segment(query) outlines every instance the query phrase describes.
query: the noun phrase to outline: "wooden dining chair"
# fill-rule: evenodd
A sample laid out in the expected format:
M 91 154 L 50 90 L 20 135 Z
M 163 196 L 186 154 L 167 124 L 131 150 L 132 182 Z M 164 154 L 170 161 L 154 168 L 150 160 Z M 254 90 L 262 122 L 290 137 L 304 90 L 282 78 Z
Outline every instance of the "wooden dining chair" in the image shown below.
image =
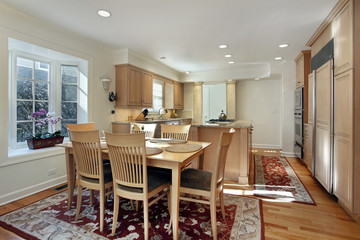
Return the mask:
M 155 131 L 157 124 L 147 124 L 131 123 L 130 129 L 130 133 L 134 134 L 135 133 L 139 133 L 144 132 L 146 138 L 153 138 L 155 133 Z
M 143 200 L 144 222 L 144 229 L 145 239 L 148 239 L 148 231 L 149 225 L 148 218 L 149 212 L 149 207 L 167 194 L 168 200 L 168 204 L 170 207 L 170 185 L 171 175 L 154 172 L 147 168 L 146 150 L 145 143 L 145 133 L 133 134 L 117 134 L 105 133 L 112 169 L 113 178 L 114 200 L 112 235 L 115 235 L 119 208 L 119 201 L 121 197 L 133 200 Z M 166 189 L 167 190 L 149 202 L 149 199 Z
M 166 138 L 182 140 L 188 140 L 189 133 L 191 125 L 173 125 L 161 124 L 161 138 Z
M 70 131 L 77 169 L 78 189 L 77 204 L 75 220 L 78 222 L 82 199 L 82 188 L 85 187 L 91 190 L 99 190 L 100 204 L 100 230 L 102 233 L 104 226 L 104 219 L 105 199 L 106 195 L 111 195 L 112 191 L 106 191 L 112 188 L 112 176 L 110 164 L 103 164 L 100 141 L 99 130 L 85 131 Z
M 230 145 L 233 137 L 234 131 L 232 130 L 229 132 L 221 132 L 217 148 L 217 154 L 216 158 L 215 165 L 212 172 L 209 172 L 197 169 L 191 168 L 186 169 L 181 172 L 181 180 L 180 193 L 185 193 L 185 196 L 180 197 L 181 200 L 196 202 L 210 205 L 211 225 L 212 227 L 213 239 L 217 239 L 216 214 L 216 199 L 219 194 L 223 220 L 225 219 L 224 198 L 223 194 L 224 176 L 225 166 L 227 154 Z M 188 197 L 187 198 L 188 194 L 192 194 L 200 196 L 209 198 L 209 201 L 202 199 L 195 199 Z

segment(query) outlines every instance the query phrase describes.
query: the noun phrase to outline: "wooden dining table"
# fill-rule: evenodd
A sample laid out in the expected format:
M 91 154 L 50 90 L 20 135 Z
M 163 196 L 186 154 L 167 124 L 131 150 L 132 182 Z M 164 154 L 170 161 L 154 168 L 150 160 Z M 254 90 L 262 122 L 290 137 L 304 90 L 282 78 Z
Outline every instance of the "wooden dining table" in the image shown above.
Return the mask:
M 168 147 L 174 145 L 164 142 L 158 142 L 154 143 L 150 141 L 146 141 L 146 147 L 153 148 L 160 148 L 163 150 L 161 153 L 147 156 L 147 164 L 148 166 L 171 169 L 172 173 L 171 205 L 171 213 L 173 221 L 172 223 L 173 231 L 173 239 L 178 239 L 179 206 L 181 169 L 198 157 L 198 165 L 199 169 L 204 169 L 204 152 L 207 147 L 211 145 L 211 143 L 205 142 L 189 141 L 185 144 L 193 144 L 202 146 L 199 150 L 188 152 L 174 152 L 164 150 Z M 75 166 L 73 149 L 71 142 L 61 144 L 57 144 L 56 146 L 65 148 L 66 165 L 68 189 L 68 209 L 71 208 L 75 185 Z M 109 155 L 106 147 L 106 143 L 102 141 L 102 147 L 104 147 L 102 151 L 102 159 L 109 159 Z

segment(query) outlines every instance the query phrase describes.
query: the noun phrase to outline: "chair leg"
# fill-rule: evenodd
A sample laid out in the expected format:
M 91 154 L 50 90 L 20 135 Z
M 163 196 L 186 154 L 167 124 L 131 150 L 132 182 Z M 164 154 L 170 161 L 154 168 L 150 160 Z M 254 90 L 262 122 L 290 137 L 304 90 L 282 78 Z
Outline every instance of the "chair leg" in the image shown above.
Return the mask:
M 100 189 L 100 195 L 99 193 L 100 201 L 100 232 L 103 232 L 104 224 L 104 217 L 105 201 L 105 189 L 103 185 Z
M 120 197 L 114 193 L 114 203 L 113 218 L 112 235 L 113 236 L 115 235 L 117 222 L 119 209 L 119 203 Z
M 93 189 L 90 189 L 90 206 L 93 206 L 94 204 L 93 200 L 94 198 L 94 193 Z
M 224 200 L 224 196 L 223 189 L 219 194 L 221 208 L 223 220 L 225 220 L 225 215 Z
M 78 185 L 78 189 L 77 204 L 76 210 L 75 221 L 78 221 L 80 211 L 82 198 L 82 186 L 80 185 Z
M 139 201 L 137 199 L 135 202 L 136 207 L 136 211 L 139 211 Z
M 131 206 L 134 211 L 135 209 L 134 204 L 132 199 L 131 201 L 130 199 Z
M 169 230 L 171 229 L 172 223 L 171 207 L 171 188 L 170 186 L 168 193 L 167 192 L 168 205 L 169 215 L 170 217 L 170 221 L 168 229 Z
M 211 196 L 210 203 L 210 208 L 211 222 L 213 238 L 213 240 L 216 240 L 217 238 L 217 228 L 216 223 L 217 225 L 216 218 L 216 198 L 215 196 Z
M 148 234 L 149 224 L 148 217 L 149 213 L 148 204 L 148 199 L 144 199 L 143 203 L 144 207 L 143 206 L 144 216 L 144 234 L 145 240 L 148 240 Z

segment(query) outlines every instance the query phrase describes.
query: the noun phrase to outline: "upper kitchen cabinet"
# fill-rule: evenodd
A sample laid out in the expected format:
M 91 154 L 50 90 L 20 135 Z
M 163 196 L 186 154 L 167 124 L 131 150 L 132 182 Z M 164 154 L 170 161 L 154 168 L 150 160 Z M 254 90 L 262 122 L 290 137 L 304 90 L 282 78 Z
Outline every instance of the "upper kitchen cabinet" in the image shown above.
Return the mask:
M 152 107 L 152 74 L 132 66 L 127 64 L 122 65 L 116 65 L 116 91 L 117 95 L 116 106 L 123 106 Z
M 304 122 L 308 124 L 308 76 L 310 72 L 310 67 L 311 51 L 309 50 L 304 50 L 299 53 L 299 54 L 295 60 L 296 64 L 296 88 L 304 87 L 304 106 L 303 104 L 304 110 Z
M 353 68 L 353 8 L 353 2 L 349 1 L 339 12 L 334 19 L 333 26 L 335 30 L 334 37 L 334 69 L 335 75 L 337 75 L 352 68 Z
M 174 82 L 174 108 L 177 109 L 183 109 L 184 107 L 184 83 Z

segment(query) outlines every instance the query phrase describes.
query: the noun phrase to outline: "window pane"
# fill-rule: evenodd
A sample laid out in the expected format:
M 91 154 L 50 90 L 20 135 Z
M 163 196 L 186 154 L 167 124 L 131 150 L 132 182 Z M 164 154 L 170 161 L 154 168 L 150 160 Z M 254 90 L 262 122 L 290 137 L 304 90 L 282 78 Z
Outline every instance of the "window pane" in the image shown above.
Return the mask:
M 77 120 L 64 120 L 64 118 L 61 122 L 61 131 L 63 136 L 68 137 L 68 133 L 67 129 L 66 124 L 77 124 Z
M 33 125 L 32 122 L 20 122 L 22 123 L 17 123 L 17 142 L 23 142 L 28 138 L 32 136 L 32 129 Z
M 77 101 L 77 85 L 64 85 L 63 83 L 62 88 L 62 101 Z
M 28 115 L 29 117 L 32 112 L 32 108 L 33 106 L 31 101 L 17 101 L 17 120 L 29 120 Z
M 35 100 L 48 100 L 49 98 L 49 85 L 48 83 L 40 82 L 35 82 Z
M 65 121 L 67 119 L 77 119 L 77 103 L 64 103 L 63 101 L 62 105 L 62 109 L 61 107 L 62 113 L 62 117 L 64 120 L 62 121 Z
M 20 58 L 18 56 L 17 61 L 17 77 L 26 78 L 32 79 L 33 63 L 33 61 L 28 59 Z
M 37 62 L 35 62 L 35 72 L 34 79 L 37 80 L 49 81 L 49 64 L 45 63 Z
M 20 99 L 24 99 L 31 100 L 33 99 L 32 92 L 32 81 L 26 80 L 17 79 L 17 98 Z
M 62 80 L 63 83 L 72 83 L 77 84 L 78 80 L 77 82 L 78 74 L 78 70 L 77 66 L 62 66 L 61 70 Z
M 46 101 L 42 102 L 35 102 L 35 111 L 37 112 L 41 109 L 45 109 L 48 113 L 49 111 L 48 106 L 48 102 L 44 102 Z M 46 117 L 45 114 L 44 117 Z

